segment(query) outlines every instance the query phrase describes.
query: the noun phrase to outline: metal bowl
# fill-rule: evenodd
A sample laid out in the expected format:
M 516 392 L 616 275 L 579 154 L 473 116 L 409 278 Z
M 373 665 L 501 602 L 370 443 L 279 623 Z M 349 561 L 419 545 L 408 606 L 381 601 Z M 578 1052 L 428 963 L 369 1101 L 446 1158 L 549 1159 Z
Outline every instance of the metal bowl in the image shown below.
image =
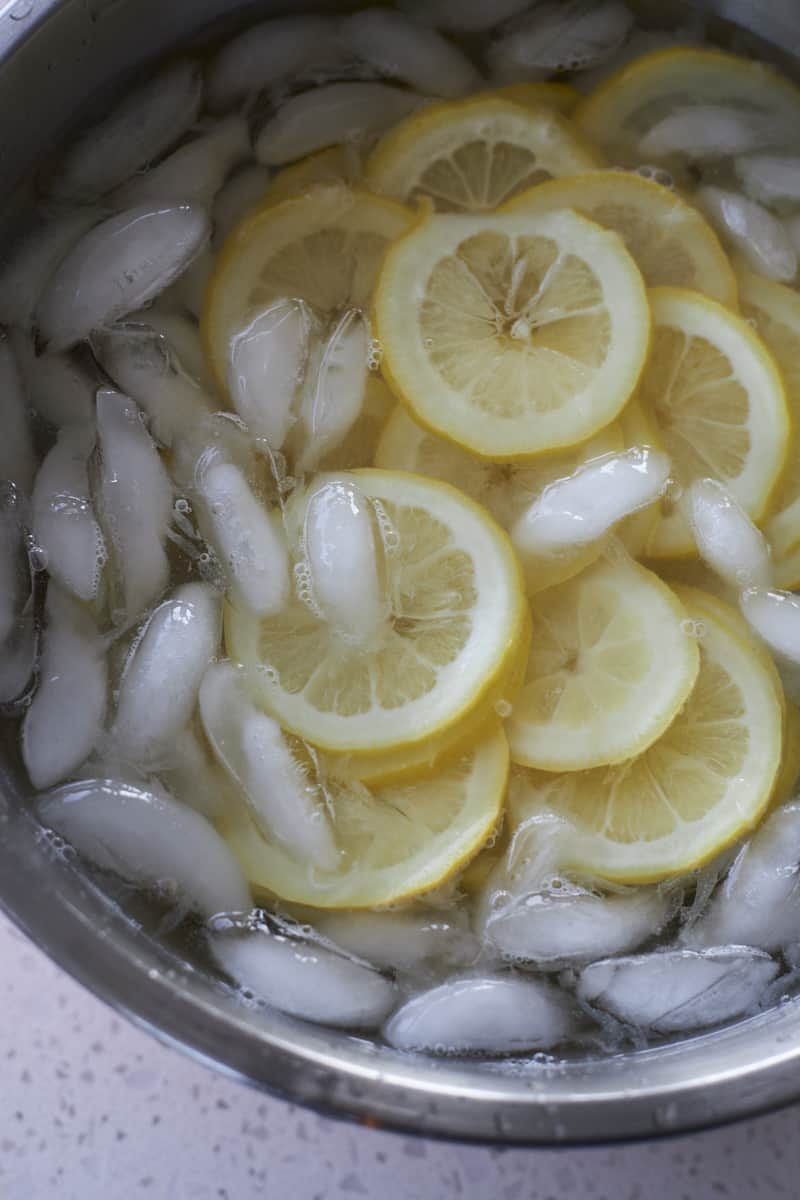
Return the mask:
M 556 1065 L 536 1062 L 504 1065 L 432 1060 L 399 1053 L 350 1036 L 305 1025 L 286 1016 L 247 1009 L 200 967 L 182 962 L 112 902 L 44 837 L 25 807 L 25 783 L 10 739 L 0 762 L 0 903 L 20 928 L 75 978 L 156 1036 L 241 1079 L 335 1115 L 421 1134 L 510 1143 L 590 1143 L 683 1131 L 747 1116 L 800 1098 L 800 1002 L 793 1001 L 721 1031 L 647 1051 Z M 0 235 L 8 237 L 30 204 L 24 181 L 88 110 L 124 87 L 130 77 L 159 55 L 221 21 L 229 23 L 279 6 L 225 0 L 18 0 L 0 11 L 0 221 Z M 699 0 L 697 6 L 739 24 L 785 67 L 800 58 L 800 7 L 795 0 Z M 665 4 L 642 0 L 643 6 L 663 16 Z

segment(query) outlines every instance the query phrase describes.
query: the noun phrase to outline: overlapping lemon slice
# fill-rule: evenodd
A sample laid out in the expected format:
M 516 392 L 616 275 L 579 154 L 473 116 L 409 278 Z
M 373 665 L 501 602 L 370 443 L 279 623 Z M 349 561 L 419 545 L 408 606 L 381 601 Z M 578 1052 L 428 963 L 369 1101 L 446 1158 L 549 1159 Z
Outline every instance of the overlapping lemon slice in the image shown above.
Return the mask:
M 338 145 L 321 150 L 283 168 L 271 180 L 264 196 L 264 203 L 274 204 L 300 196 L 310 189 L 320 185 L 350 185 L 356 183 L 360 174 L 360 168 L 355 147 L 348 145 Z
M 531 603 L 534 632 L 524 683 L 506 727 L 514 762 L 550 771 L 577 771 L 630 758 L 646 749 L 666 730 L 690 694 L 700 665 L 696 640 L 687 633 L 687 614 L 674 592 L 655 575 L 624 556 L 615 556 L 616 562 L 603 558 L 574 578 L 535 597 Z
M 232 232 L 223 247 L 209 285 L 203 317 L 203 334 L 209 358 L 219 381 L 225 382 L 231 341 L 254 315 L 281 299 L 303 300 L 319 318 L 332 318 L 349 310 L 367 309 L 378 268 L 388 245 L 409 227 L 410 213 L 393 201 L 338 185 L 313 187 L 302 195 L 278 204 L 266 203 L 246 217 Z
M 670 189 L 632 172 L 610 170 L 587 173 L 544 183 L 517 196 L 504 207 L 504 211 L 531 214 L 569 208 L 619 234 L 636 262 L 648 286 L 676 286 L 695 289 L 732 308 L 737 307 L 737 287 L 735 275 L 715 233 L 699 212 Z
M 256 892 L 317 908 L 373 908 L 394 904 L 432 890 L 463 869 L 495 830 L 500 819 L 508 772 L 508 746 L 498 722 L 467 750 L 438 769 L 407 783 L 370 788 L 339 776 L 329 762 L 320 761 L 320 782 L 327 804 L 330 823 L 339 860 L 336 870 L 322 871 L 293 856 L 277 842 L 266 841 L 244 807 L 228 809 L 219 827 Z
M 564 116 L 568 117 L 582 99 L 581 93 L 569 84 L 552 81 L 520 82 L 506 85 L 494 90 L 493 95 L 514 102 L 523 106 L 538 109 L 542 107 L 551 108 Z
M 504 529 L 510 530 L 520 515 L 537 499 L 548 484 L 571 474 L 582 464 L 606 454 L 623 450 L 625 442 L 620 424 L 613 423 L 585 443 L 566 451 L 522 462 L 494 462 L 479 458 L 462 448 L 431 433 L 415 422 L 402 406 L 397 406 L 386 425 L 377 447 L 375 462 L 381 468 L 407 470 L 443 480 L 460 488 L 490 512 Z M 569 547 L 559 554 L 527 558 L 522 561 L 529 595 L 576 575 L 600 554 L 605 543 L 604 539 L 594 543 Z
M 554 774 L 521 767 L 513 768 L 508 797 L 515 855 L 535 853 L 538 831 L 545 822 L 557 841 L 558 860 L 565 869 L 618 882 L 642 883 L 695 869 L 752 829 L 768 806 L 781 764 L 782 711 L 772 680 L 749 643 L 738 636 L 732 623 L 720 620 L 715 606 L 707 605 L 703 594 L 685 588 L 678 593 L 689 614 L 701 627 L 699 676 L 687 702 L 661 737 L 638 757 L 614 766 Z
M 750 121 L 757 139 L 762 128 L 761 144 L 769 144 L 769 137 L 790 134 L 800 120 L 800 90 L 765 64 L 711 49 L 677 48 L 658 51 L 641 57 L 606 80 L 576 108 L 572 118 L 587 138 L 605 151 L 613 162 L 628 166 L 652 162 L 660 157 L 656 152 L 662 139 L 652 137 L 659 124 L 679 112 L 690 124 L 692 106 L 697 124 L 710 118 L 720 123 Z
M 427 196 L 441 212 L 490 212 L 522 190 L 547 179 L 593 169 L 603 164 L 599 157 L 556 111 L 546 105 L 536 108 L 504 98 L 483 94 L 461 101 L 432 104 L 399 123 L 384 136 L 366 163 L 365 177 L 368 186 L 378 193 L 410 203 Z
M 523 213 L 482 216 L 429 214 L 389 248 L 376 289 L 374 309 L 377 332 L 383 347 L 383 372 L 390 386 L 425 427 L 485 458 L 512 460 L 579 444 L 613 421 L 635 388 L 648 352 L 651 313 L 640 274 L 618 236 L 566 210 L 529 216 Z
M 763 518 L 784 465 L 790 428 L 783 381 L 772 355 L 745 320 L 701 294 L 683 289 L 661 288 L 649 292 L 654 325 L 652 349 L 637 392 L 638 399 L 655 424 L 665 450 L 670 454 L 676 479 L 683 488 L 696 478 L 710 476 L 724 482 L 754 520 Z M 661 517 L 644 548 L 648 557 L 659 558 L 693 554 L 692 533 L 673 493 L 661 501 Z
M 340 753 L 375 753 L 417 745 L 444 732 L 481 708 L 487 714 L 504 693 L 513 661 L 527 641 L 528 617 L 520 570 L 506 535 L 484 510 L 447 484 L 400 472 L 362 470 L 336 475 L 335 482 L 353 485 L 372 507 L 386 615 L 366 646 L 347 639 L 307 601 L 300 571 L 293 600 L 279 615 L 262 620 L 228 604 L 225 623 L 227 653 L 246 667 L 261 704 L 290 731 L 324 749 Z M 302 566 L 304 516 L 310 495 L 328 481 L 321 475 L 310 490 L 295 492 L 287 519 L 296 561 Z M 344 580 L 352 589 L 352 619 L 357 628 L 361 579 Z
M 783 375 L 791 415 L 792 431 L 787 452 L 786 467 L 770 506 L 770 513 L 764 524 L 764 531 L 772 548 L 778 587 L 790 589 L 800 586 L 800 296 L 795 290 L 760 276 L 744 268 L 738 268 L 742 313 L 753 325 L 773 355 Z

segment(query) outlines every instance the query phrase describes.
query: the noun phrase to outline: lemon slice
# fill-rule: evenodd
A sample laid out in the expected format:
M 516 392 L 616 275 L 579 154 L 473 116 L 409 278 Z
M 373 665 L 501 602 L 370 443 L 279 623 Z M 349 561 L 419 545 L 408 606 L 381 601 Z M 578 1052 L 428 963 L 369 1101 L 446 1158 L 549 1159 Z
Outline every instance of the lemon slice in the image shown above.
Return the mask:
M 656 575 L 628 559 L 601 560 L 566 583 L 543 592 L 531 602 L 534 637 L 524 683 L 506 727 L 514 762 L 549 771 L 578 771 L 631 758 L 653 743 L 673 720 L 693 688 L 699 668 L 697 642 L 688 634 L 686 612 L 675 595 Z
M 530 215 L 519 213 L 490 216 L 428 215 L 388 250 L 375 293 L 375 321 L 383 352 L 383 375 L 422 425 L 486 458 L 512 460 L 581 443 L 614 420 L 635 387 L 649 348 L 650 312 L 640 274 L 619 238 L 571 212 Z
M 436 478 L 457 486 L 489 511 L 504 529 L 510 530 L 520 515 L 536 500 L 547 485 L 574 472 L 580 465 L 600 456 L 621 451 L 625 443 L 620 426 L 615 422 L 584 443 L 567 451 L 522 462 L 494 462 L 479 458 L 458 446 L 439 437 L 418 425 L 402 406 L 397 406 L 386 424 L 376 450 L 375 465 L 385 469 L 406 470 Z M 529 595 L 574 576 L 600 555 L 607 538 L 594 543 L 574 546 L 557 555 L 526 558 L 522 563 Z
M 737 268 L 743 315 L 752 323 L 774 357 L 783 375 L 793 426 L 784 473 L 772 501 L 770 514 L 764 524 L 764 532 L 772 548 L 777 586 L 790 589 L 800 586 L 800 297 L 795 290 L 760 276 L 744 268 Z
M 431 199 L 440 212 L 491 212 L 513 195 L 544 180 L 595 168 L 603 164 L 565 120 L 549 107 L 536 108 L 486 94 L 460 101 L 430 105 L 399 123 L 383 137 L 367 162 L 365 172 L 366 184 L 376 192 L 411 203 L 423 196 Z
M 338 145 L 316 152 L 280 170 L 270 182 L 265 194 L 263 203 L 275 204 L 302 194 L 319 185 L 355 184 L 360 174 L 356 147 L 349 145 Z
M 716 605 L 707 605 L 703 594 L 686 588 L 679 593 L 691 619 L 702 624 L 699 674 L 690 698 L 664 734 L 640 756 L 618 765 L 556 775 L 517 766 L 513 771 L 509 789 L 509 807 L 517 855 L 534 852 L 537 832 L 546 816 L 556 823 L 554 850 L 562 868 L 623 883 L 646 883 L 696 869 L 754 827 L 768 805 L 781 763 L 782 709 L 771 678 L 749 644 L 738 637 L 733 624 L 719 619 Z
M 774 131 L 778 121 L 788 129 L 796 129 L 800 116 L 800 93 L 794 85 L 767 66 L 715 50 L 676 48 L 656 52 L 643 56 L 609 78 L 576 108 L 572 118 L 585 136 L 604 150 L 612 161 L 628 166 L 653 161 L 654 155 L 646 138 L 661 121 L 693 105 L 706 106 L 730 111 L 731 119 L 767 119 Z
M 371 787 L 404 781 L 439 768 L 442 764 L 470 750 L 500 718 L 504 718 L 512 711 L 514 702 L 522 686 L 531 642 L 531 623 L 528 615 L 516 652 L 510 659 L 503 675 L 499 677 L 489 696 L 463 719 L 439 734 L 415 744 L 370 754 L 328 755 L 335 773 L 343 779 L 357 780 Z
M 786 702 L 783 731 L 783 753 L 780 770 L 774 786 L 770 807 L 778 807 L 792 799 L 795 794 L 797 782 L 800 775 L 800 711 L 794 704 Z
M 523 82 L 511 84 L 495 89 L 493 95 L 533 109 L 550 108 L 564 116 L 568 117 L 582 98 L 581 93 L 571 85 L 558 82 L 546 81 L 544 82 Z
M 696 289 L 735 309 L 737 305 L 737 287 L 735 275 L 715 233 L 699 212 L 668 188 L 634 173 L 608 170 L 587 173 L 542 184 L 516 196 L 502 211 L 533 214 L 569 208 L 619 234 L 636 262 L 648 286 L 677 286 Z
M 783 382 L 774 359 L 746 321 L 700 293 L 661 287 L 650 292 L 654 329 L 652 350 L 636 395 L 655 424 L 680 486 L 686 487 L 696 478 L 711 476 L 725 483 L 754 521 L 762 519 L 784 465 L 790 427 Z M 652 558 L 690 555 L 695 551 L 690 528 L 673 495 L 661 502 L 661 516 L 644 550 Z
M 302 572 L 296 575 L 295 595 L 287 608 L 275 617 L 259 619 L 228 604 L 224 628 L 228 653 L 247 668 L 261 704 L 290 731 L 329 751 L 372 753 L 416 744 L 447 730 L 472 712 L 501 698 L 510 666 L 526 635 L 528 618 L 519 567 L 506 535 L 481 508 L 449 485 L 400 472 L 360 470 L 331 478 L 354 487 L 369 501 L 376 525 L 387 614 L 368 645 L 353 644 L 303 601 Z M 287 520 L 296 561 L 303 565 L 302 528 L 310 495 L 327 481 L 322 475 L 308 492 L 295 493 Z M 352 613 L 358 626 L 360 578 L 352 579 Z
M 218 825 L 254 890 L 292 902 L 322 908 L 373 908 L 394 904 L 432 890 L 462 869 L 493 833 L 500 819 L 508 772 L 508 747 L 499 723 L 468 751 L 433 773 L 405 784 L 372 788 L 338 777 L 325 761 L 321 762 L 322 787 L 328 801 L 331 825 L 340 860 L 336 871 L 316 870 L 263 837 L 243 807 L 229 808 Z
M 339 186 L 319 186 L 298 197 L 277 204 L 266 203 L 246 217 L 226 239 L 208 287 L 203 318 L 203 330 L 207 353 L 219 381 L 225 381 L 231 340 L 253 316 L 275 302 L 286 298 L 305 301 L 320 318 L 332 318 L 349 310 L 367 309 L 378 268 L 388 244 L 408 228 L 411 214 L 392 201 Z

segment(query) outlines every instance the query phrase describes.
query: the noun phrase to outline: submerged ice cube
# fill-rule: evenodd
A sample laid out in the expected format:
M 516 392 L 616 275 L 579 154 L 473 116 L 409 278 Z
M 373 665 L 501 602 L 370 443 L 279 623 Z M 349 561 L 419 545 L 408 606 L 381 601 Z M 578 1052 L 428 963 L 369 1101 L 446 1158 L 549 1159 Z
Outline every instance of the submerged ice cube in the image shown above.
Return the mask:
M 388 1044 L 398 1049 L 443 1054 L 471 1054 L 500 1055 L 535 1049 L 548 1049 L 567 1039 L 576 1027 L 567 996 L 546 982 L 503 976 L 456 979 L 415 996 L 398 1010 L 383 1029 Z
M 434 909 L 414 907 L 410 909 L 390 912 L 328 912 L 315 919 L 315 926 L 321 933 L 347 951 L 379 967 L 405 972 L 417 972 L 425 968 L 434 969 L 443 965 L 465 967 L 478 958 L 479 944 L 469 929 L 465 915 L 457 911 L 440 912 Z
M 727 488 L 713 478 L 695 480 L 688 492 L 688 516 L 698 550 L 701 556 L 726 584 L 737 590 L 753 587 L 768 587 L 773 579 L 769 547 L 764 537 Z
M 114 206 L 123 209 L 150 204 L 195 203 L 210 209 L 218 192 L 232 169 L 250 156 L 250 138 L 248 121 L 242 116 L 231 116 L 216 123 L 182 146 L 151 170 L 130 180 L 111 197 Z
M 90 778 L 67 784 L 38 796 L 35 807 L 41 824 L 56 831 L 80 853 L 96 865 L 142 887 L 167 894 L 172 901 L 196 910 L 206 918 L 224 912 L 248 912 L 252 904 L 249 888 L 235 858 L 211 823 L 198 813 L 180 804 L 155 782 L 145 788 L 113 778 Z
M 267 166 L 280 165 L 291 162 L 329 146 L 342 144 L 376 134 L 403 118 L 424 102 L 424 96 L 388 84 L 368 82 L 342 82 L 325 85 L 293 96 L 267 120 L 256 140 L 255 149 L 257 160 Z
M 626 5 L 618 0 L 540 0 L 529 12 L 511 22 L 489 49 L 487 59 L 494 81 L 502 83 L 541 79 L 561 71 L 588 68 L 610 56 L 624 41 L 633 23 L 633 17 Z
M 800 946 L 800 804 L 793 802 L 774 811 L 739 852 L 725 878 L 718 887 L 705 911 L 682 939 L 687 945 L 697 947 L 728 944 L 750 945 L 772 952 Z
M 342 43 L 356 57 L 386 77 L 398 79 L 420 92 L 450 98 L 462 96 L 479 86 L 480 78 L 467 57 L 454 45 L 433 31 L 409 19 L 400 13 L 381 8 L 372 8 L 359 11 L 343 20 L 339 32 Z
M 301 444 L 297 459 L 297 472 L 310 471 L 328 454 L 339 446 L 357 420 L 363 407 L 369 370 L 370 326 L 364 315 L 355 309 L 349 309 L 341 317 L 323 346 L 316 371 L 309 373 L 300 408 L 297 436 Z
M 33 530 L 36 541 L 46 553 L 49 573 L 65 589 L 78 599 L 88 603 L 97 597 L 106 555 L 105 542 L 95 515 L 90 493 L 88 461 L 95 445 L 96 435 L 92 426 L 77 426 L 64 429 L 42 463 L 37 474 L 32 496 Z
M 778 965 L 762 951 L 744 946 L 725 946 L 701 951 L 672 949 L 639 956 L 607 959 L 595 962 L 582 970 L 576 993 L 583 1002 L 606 1011 L 618 1019 L 641 1030 L 664 1034 L 686 1031 L 716 1025 L 744 1014 L 755 1007 L 768 985 L 778 973 Z
M 512 542 L 522 555 L 548 555 L 563 549 L 592 542 L 600 538 L 619 521 L 655 501 L 667 489 L 671 467 L 670 459 L 659 450 L 643 446 L 602 457 L 581 466 L 571 475 L 548 485 L 532 505 L 518 519 L 511 532 Z
M 782 138 L 789 140 L 792 134 L 774 114 L 738 110 L 730 105 L 693 104 L 674 109 L 671 113 L 654 124 L 639 142 L 639 149 L 645 159 L 665 157 L 676 154 L 695 160 L 710 160 L 749 153 Z
M 208 668 L 200 689 L 200 710 L 205 732 L 219 760 L 239 786 L 256 823 L 267 838 L 281 843 L 298 861 L 323 870 L 334 870 L 339 858 L 330 822 L 319 787 L 311 779 L 291 750 L 278 723 L 256 707 L 248 695 L 246 681 L 241 671 L 233 663 L 219 663 Z
M 378 549 L 370 503 L 355 484 L 344 478 L 325 483 L 315 489 L 308 500 L 304 524 L 304 547 L 315 601 L 325 620 L 346 640 L 356 645 L 369 645 L 386 624 L 388 609 L 379 574 Z
M 301 301 L 282 298 L 257 315 L 231 339 L 228 372 L 228 387 L 236 410 L 256 437 L 263 438 L 274 451 L 280 450 L 296 418 L 293 407 L 307 365 L 313 319 L 307 306 Z
M 22 730 L 22 752 L 28 774 L 35 788 L 41 790 L 62 782 L 83 763 L 98 743 L 106 711 L 108 681 L 103 642 L 90 616 L 82 606 L 51 583 L 47 592 L 46 621 L 37 690 L 24 719 Z
M 120 686 L 116 714 L 111 734 L 116 752 L 125 759 L 138 764 L 157 761 L 168 753 L 176 737 L 188 724 L 196 703 L 201 680 L 219 645 L 221 626 L 220 597 L 209 584 L 191 583 L 180 587 L 154 611 L 148 620 L 125 669 Z
M 767 589 L 762 587 L 751 587 L 742 594 L 740 603 L 744 615 L 751 626 L 778 657 L 793 665 L 800 665 L 800 598 L 791 592 Z
M 211 933 L 208 948 L 221 969 L 242 988 L 272 1007 L 302 1019 L 346 1029 L 373 1029 L 379 1026 L 395 1003 L 395 988 L 391 982 L 374 970 L 324 947 L 275 934 L 264 928 L 247 933 L 225 932 Z
M 51 351 L 63 350 L 86 338 L 94 330 L 113 321 L 150 301 L 172 283 L 202 249 L 211 234 L 207 212 L 199 205 L 166 203 L 163 207 L 148 204 L 126 210 L 96 225 L 77 242 L 58 266 L 37 306 L 36 321 L 41 338 Z
M 798 256 L 789 234 L 778 219 L 756 202 L 741 194 L 714 186 L 703 186 L 695 194 L 695 200 L 722 238 L 739 251 L 752 269 L 778 281 L 790 282 L 797 274 Z

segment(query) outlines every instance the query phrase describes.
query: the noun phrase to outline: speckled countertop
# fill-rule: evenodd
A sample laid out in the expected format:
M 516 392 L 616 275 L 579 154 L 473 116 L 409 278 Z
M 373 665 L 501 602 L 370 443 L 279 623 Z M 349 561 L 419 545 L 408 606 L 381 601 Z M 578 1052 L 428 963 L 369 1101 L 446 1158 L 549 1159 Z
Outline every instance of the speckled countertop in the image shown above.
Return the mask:
M 800 1195 L 800 1108 L 712 1133 L 627 1147 L 574 1151 L 495 1150 L 447 1145 L 353 1128 L 263 1096 L 195 1064 L 126 1023 L 73 982 L 0 917 L 0 1200 L 343 1200 L 459 1200 L 716 1200 L 763 1200 Z

